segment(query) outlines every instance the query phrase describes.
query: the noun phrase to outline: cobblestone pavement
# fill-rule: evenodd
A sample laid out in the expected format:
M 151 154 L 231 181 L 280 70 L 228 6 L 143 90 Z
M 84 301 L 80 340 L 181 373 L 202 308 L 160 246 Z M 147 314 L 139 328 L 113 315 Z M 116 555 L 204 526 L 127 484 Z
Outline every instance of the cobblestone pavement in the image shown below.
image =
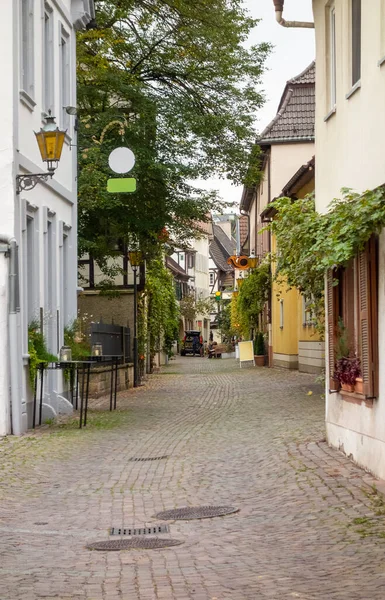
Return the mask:
M 376 481 L 324 442 L 324 403 L 309 375 L 259 368 L 239 368 L 234 360 L 211 360 L 188 357 L 171 362 L 162 373 L 151 377 L 146 386 L 119 394 L 117 412 L 108 413 L 105 400 L 94 402 L 86 429 L 78 430 L 76 420 L 44 428 L 20 439 L 6 439 L 0 442 L 0 600 L 70 599 L 105 600 L 243 600 L 299 598 L 305 600 L 383 600 L 385 596 L 385 504 L 373 485 Z M 168 508 L 203 505 L 234 505 L 240 512 L 220 518 L 169 522 L 170 532 L 158 537 L 183 540 L 182 546 L 161 549 L 102 552 L 86 550 L 87 542 L 115 539 L 108 536 L 110 527 L 142 527 L 162 523 L 153 515 Z M 136 461 L 130 459 L 165 457 L 158 460 Z

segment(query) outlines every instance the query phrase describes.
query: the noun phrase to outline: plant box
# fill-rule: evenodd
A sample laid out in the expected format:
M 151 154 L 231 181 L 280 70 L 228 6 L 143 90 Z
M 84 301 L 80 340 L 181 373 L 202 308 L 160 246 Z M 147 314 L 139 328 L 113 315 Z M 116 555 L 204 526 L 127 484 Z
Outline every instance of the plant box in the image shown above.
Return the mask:
M 265 356 L 263 355 L 254 355 L 254 361 L 256 366 L 264 366 L 265 364 Z
M 363 383 L 363 379 L 361 378 L 356 378 L 355 384 L 354 388 L 356 393 L 363 394 L 364 394 Z
M 353 384 L 341 383 L 341 389 L 348 392 L 354 392 L 355 390 L 355 386 Z

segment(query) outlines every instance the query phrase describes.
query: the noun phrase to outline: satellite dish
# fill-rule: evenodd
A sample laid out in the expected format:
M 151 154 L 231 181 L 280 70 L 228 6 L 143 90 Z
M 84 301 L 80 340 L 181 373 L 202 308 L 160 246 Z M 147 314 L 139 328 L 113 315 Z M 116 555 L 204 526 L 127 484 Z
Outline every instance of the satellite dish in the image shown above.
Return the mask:
M 131 171 L 135 164 L 135 156 L 133 152 L 129 148 L 125 147 L 118 147 L 111 152 L 109 156 L 108 163 L 112 171 L 122 174 Z

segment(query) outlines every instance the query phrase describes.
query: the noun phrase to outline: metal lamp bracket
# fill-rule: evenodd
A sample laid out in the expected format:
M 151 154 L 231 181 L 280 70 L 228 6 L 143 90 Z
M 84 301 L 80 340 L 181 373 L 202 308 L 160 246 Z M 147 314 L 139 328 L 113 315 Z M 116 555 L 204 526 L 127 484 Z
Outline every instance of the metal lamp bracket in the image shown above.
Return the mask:
M 27 191 L 31 190 L 41 181 L 47 182 L 49 178 L 52 178 L 54 172 L 47 172 L 49 173 L 34 174 L 16 175 L 16 193 L 19 194 L 23 191 Z

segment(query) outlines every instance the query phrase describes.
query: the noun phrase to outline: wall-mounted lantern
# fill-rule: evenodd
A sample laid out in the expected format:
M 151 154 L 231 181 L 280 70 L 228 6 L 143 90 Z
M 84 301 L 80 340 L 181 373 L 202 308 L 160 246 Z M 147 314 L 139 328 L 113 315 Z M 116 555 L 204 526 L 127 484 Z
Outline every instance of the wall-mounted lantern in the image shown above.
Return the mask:
M 16 189 L 17 194 L 24 190 L 30 190 L 34 188 L 39 181 L 47 181 L 49 177 L 53 176 L 54 172 L 57 167 L 60 160 L 66 132 L 66 130 L 60 130 L 55 123 L 55 117 L 51 116 L 51 110 L 46 119 L 46 124 L 41 128 L 39 132 L 35 133 L 42 160 L 47 163 L 48 173 L 17 175 L 16 179 L 17 184 Z

